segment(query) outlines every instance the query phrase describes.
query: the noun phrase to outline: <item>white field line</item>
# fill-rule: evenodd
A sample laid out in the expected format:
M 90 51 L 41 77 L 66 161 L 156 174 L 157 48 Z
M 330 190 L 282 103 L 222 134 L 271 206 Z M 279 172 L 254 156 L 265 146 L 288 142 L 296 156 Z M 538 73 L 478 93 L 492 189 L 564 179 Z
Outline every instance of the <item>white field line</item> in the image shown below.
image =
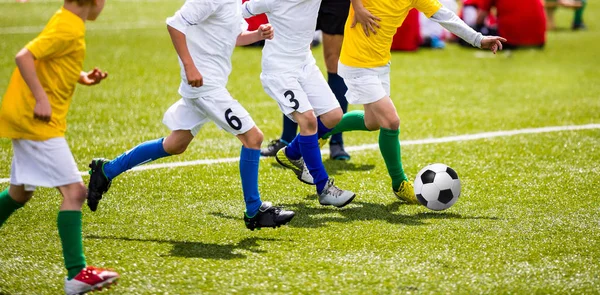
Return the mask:
M 497 131 L 444 137 L 413 140 L 405 140 L 401 142 L 401 146 L 419 145 L 469 141 L 483 139 L 487 139 L 499 137 L 505 137 L 517 135 L 547 133 L 552 132 L 600 129 L 600 124 L 589 124 L 585 125 L 578 125 L 556 126 L 536 128 L 531 128 L 503 131 Z M 129 171 L 138 171 L 180 167 L 200 165 L 210 165 L 235 162 L 239 161 L 239 157 L 234 157 L 230 158 L 206 159 L 190 161 L 143 165 L 134 168 Z M 347 151 L 352 152 L 377 149 L 379 144 L 367 144 L 363 145 L 346 147 Z M 0 178 L 0 183 L 4 183 L 9 182 L 10 178 Z M 322 154 L 329 154 L 329 149 L 320 150 Z M 89 174 L 86 172 L 79 172 L 83 177 Z

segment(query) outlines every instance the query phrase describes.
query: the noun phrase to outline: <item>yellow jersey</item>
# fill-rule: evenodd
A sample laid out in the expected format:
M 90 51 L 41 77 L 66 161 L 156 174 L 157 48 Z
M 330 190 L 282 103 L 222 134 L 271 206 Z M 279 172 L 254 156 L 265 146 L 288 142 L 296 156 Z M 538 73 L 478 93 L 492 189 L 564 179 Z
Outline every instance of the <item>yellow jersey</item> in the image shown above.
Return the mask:
M 34 109 L 36 101 L 31 91 L 22 77 L 18 67 L 14 70 L 0 108 L 0 137 L 16 139 L 24 139 L 41 141 L 56 137 L 63 137 L 66 130 L 66 117 L 78 79 L 82 70 L 86 50 L 85 39 L 85 24 L 81 18 L 68 10 L 61 8 L 53 16 L 40 34 L 25 46 L 35 57 L 35 67 L 37 75 L 48 97 L 52 110 L 50 122 L 43 122 L 34 118 Z
M 358 24 L 353 28 L 350 27 L 354 18 L 354 10 L 352 5 L 345 25 L 344 38 L 340 58 L 340 62 L 347 66 L 365 68 L 372 68 L 387 65 L 391 58 L 390 50 L 393 38 L 397 30 L 403 23 L 409 11 L 414 8 L 422 12 L 429 18 L 438 11 L 442 6 L 438 0 L 362 0 L 364 7 L 374 15 L 381 19 L 378 23 L 381 28 L 376 28 L 377 34 L 371 33 L 369 37 L 366 36 L 360 24 Z

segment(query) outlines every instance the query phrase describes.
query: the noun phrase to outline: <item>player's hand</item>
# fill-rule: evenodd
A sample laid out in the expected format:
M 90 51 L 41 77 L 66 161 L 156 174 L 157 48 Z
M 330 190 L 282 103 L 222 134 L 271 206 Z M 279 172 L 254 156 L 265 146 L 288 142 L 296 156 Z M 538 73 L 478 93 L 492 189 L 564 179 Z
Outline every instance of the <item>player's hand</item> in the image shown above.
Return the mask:
M 81 84 L 89 86 L 99 84 L 102 80 L 107 78 L 108 77 L 108 73 L 102 71 L 97 68 L 94 68 L 93 70 L 86 73 L 84 72 L 80 75 L 80 79 L 77 81 Z
M 44 97 L 44 98 L 36 100 L 36 104 L 34 108 L 34 119 L 36 119 L 45 122 L 49 122 L 51 118 L 52 110 L 49 101 L 47 97 Z
M 377 22 L 381 20 L 379 17 L 373 15 L 370 11 L 363 7 L 356 7 L 353 21 L 351 25 L 351 29 L 355 27 L 357 23 L 360 23 L 366 36 L 370 36 L 370 32 L 377 34 L 375 27 L 380 29 L 380 25 Z
M 486 36 L 482 39 L 481 44 L 481 48 L 484 49 L 490 49 L 495 55 L 497 51 L 502 50 L 503 47 L 502 42 L 508 41 L 504 38 L 496 36 Z
M 271 24 L 261 24 L 258 29 L 261 39 L 262 40 L 269 39 L 267 40 L 272 40 L 274 36 L 274 30 Z
M 186 77 L 187 80 L 189 85 L 193 87 L 201 87 L 203 84 L 203 77 L 195 65 L 191 65 L 184 68 L 185 69 Z

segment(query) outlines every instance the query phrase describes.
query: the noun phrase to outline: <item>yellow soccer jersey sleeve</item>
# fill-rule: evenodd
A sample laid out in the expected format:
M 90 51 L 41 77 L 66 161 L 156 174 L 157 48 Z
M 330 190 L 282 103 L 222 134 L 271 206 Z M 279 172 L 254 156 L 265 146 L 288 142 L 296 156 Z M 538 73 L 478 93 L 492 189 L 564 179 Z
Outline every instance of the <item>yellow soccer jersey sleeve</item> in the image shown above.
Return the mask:
M 438 0 L 362 0 L 364 7 L 374 15 L 380 18 L 377 34 L 371 34 L 367 37 L 358 23 L 354 28 L 350 27 L 354 18 L 354 10 L 352 6 L 345 26 L 344 38 L 340 58 L 340 62 L 345 65 L 354 67 L 369 68 L 384 66 L 390 61 L 391 57 L 390 50 L 393 38 L 397 30 L 403 23 L 411 8 L 415 8 L 430 17 L 438 11 L 442 6 Z
M 25 46 L 35 57 L 35 67 L 37 75 L 48 97 L 52 110 L 51 122 L 44 122 L 34 119 L 33 112 L 36 102 L 29 88 L 23 79 L 18 68 L 14 70 L 0 108 L 0 137 L 35 140 L 45 140 L 55 137 L 63 137 L 66 130 L 66 118 L 74 90 L 82 69 L 85 56 L 85 26 L 82 18 L 63 8 L 55 13 L 41 33 Z

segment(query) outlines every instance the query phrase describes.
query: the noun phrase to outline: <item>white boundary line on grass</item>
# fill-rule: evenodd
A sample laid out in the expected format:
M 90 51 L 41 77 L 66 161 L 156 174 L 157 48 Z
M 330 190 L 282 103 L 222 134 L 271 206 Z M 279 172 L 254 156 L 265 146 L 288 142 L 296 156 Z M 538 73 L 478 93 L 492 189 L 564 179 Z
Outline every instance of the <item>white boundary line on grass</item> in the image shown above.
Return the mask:
M 483 139 L 487 139 L 499 137 L 505 137 L 526 134 L 534 134 L 554 132 L 600 129 L 600 124 L 589 124 L 585 125 L 554 126 L 537 128 L 531 128 L 503 131 L 499 131 L 443 137 L 413 140 L 405 140 L 401 142 L 402 146 L 431 144 L 468 141 Z M 230 158 L 208 159 L 190 161 L 143 165 L 134 168 L 129 171 L 138 171 L 180 167 L 200 165 L 210 165 L 235 162 L 239 161 L 239 157 L 234 157 Z M 367 144 L 363 145 L 346 147 L 347 151 L 352 152 L 377 149 L 379 144 Z M 0 183 L 4 183 L 9 182 L 10 178 L 0 178 Z M 323 149 L 321 154 L 328 154 L 330 150 Z M 88 175 L 88 172 L 79 172 L 83 176 Z

